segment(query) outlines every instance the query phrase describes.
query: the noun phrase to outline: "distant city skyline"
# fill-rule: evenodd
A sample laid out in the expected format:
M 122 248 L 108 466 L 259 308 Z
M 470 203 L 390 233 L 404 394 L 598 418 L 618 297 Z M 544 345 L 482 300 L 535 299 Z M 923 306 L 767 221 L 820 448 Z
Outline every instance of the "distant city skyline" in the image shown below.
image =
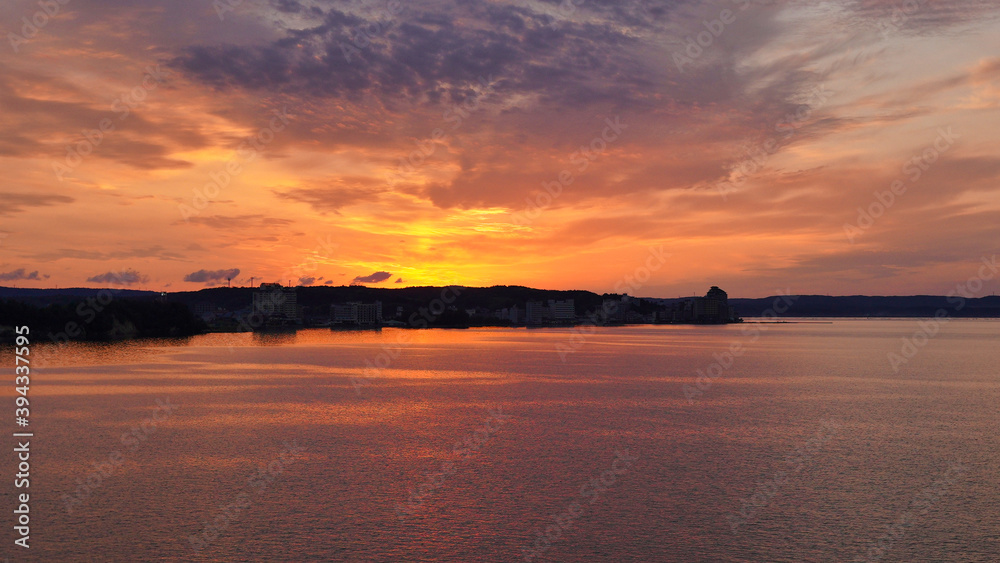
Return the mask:
M 993 269 L 1000 232 L 1000 55 L 1000 8 L 973 0 L 943 3 L 872 0 L 814 5 L 791 1 L 547 2 L 384 1 L 350 5 L 293 0 L 153 1 L 135 5 L 84 0 L 49 2 L 11 0 L 0 16 L 0 159 L 6 180 L 0 190 L 0 285 L 24 287 L 117 287 L 171 292 L 264 282 L 385 287 L 510 285 L 658 297 L 697 296 L 715 284 L 736 297 L 763 297 L 782 292 L 830 295 L 944 295 L 972 278 L 980 280 L 980 297 L 997 291 Z

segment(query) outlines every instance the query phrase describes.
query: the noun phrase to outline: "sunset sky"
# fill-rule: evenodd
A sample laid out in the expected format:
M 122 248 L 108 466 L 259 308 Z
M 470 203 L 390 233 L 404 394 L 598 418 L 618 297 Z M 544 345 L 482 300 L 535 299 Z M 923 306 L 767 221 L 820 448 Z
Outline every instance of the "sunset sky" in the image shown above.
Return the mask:
M 512 285 L 607 292 L 647 264 L 653 248 L 670 255 L 632 294 L 656 297 L 701 294 L 716 284 L 737 298 L 771 295 L 780 289 L 800 294 L 944 294 L 977 273 L 983 258 L 997 254 L 1000 228 L 1000 10 L 989 1 L 627 1 L 615 0 L 344 2 L 282 0 L 4 1 L 0 13 L 0 167 L 0 285 L 24 287 L 122 287 L 174 291 L 262 281 L 315 285 Z

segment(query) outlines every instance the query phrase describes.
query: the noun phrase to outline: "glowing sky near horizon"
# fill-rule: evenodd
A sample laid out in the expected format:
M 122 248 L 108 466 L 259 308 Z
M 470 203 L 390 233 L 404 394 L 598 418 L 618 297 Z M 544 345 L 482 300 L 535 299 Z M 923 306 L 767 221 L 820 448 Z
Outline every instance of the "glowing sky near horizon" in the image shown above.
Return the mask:
M 222 283 L 237 268 L 233 284 L 264 281 L 318 285 L 511 285 L 610 292 L 648 263 L 652 248 L 669 255 L 642 283 L 632 282 L 629 294 L 662 297 L 702 293 L 715 284 L 737 297 L 765 296 L 782 289 L 801 294 L 943 294 L 977 273 L 982 259 L 996 254 L 1000 228 L 1000 8 L 987 1 L 619 1 L 331 2 L 288 0 L 156 0 L 134 4 L 93 0 L 54 0 L 45 18 L 38 2 L 6 1 L 0 15 L 0 167 L 0 285 L 26 287 L 120 286 L 179 292 Z M 859 207 L 879 215 L 859 222 Z

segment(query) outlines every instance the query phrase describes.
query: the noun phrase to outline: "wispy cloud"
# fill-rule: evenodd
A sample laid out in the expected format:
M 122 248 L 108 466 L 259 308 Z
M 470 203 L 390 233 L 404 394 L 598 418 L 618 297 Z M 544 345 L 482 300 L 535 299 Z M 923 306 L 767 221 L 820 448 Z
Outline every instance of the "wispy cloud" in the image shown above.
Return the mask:
M 40 276 L 38 270 L 28 273 L 25 269 L 22 268 L 8 272 L 0 273 L 0 281 L 40 280 L 49 278 L 49 275 Z
M 108 261 L 137 264 L 160 285 L 189 276 L 201 264 L 238 263 L 262 279 L 277 279 L 297 264 L 315 264 L 316 270 L 288 277 L 323 283 L 342 276 L 357 283 L 527 285 L 607 291 L 652 242 L 668 240 L 681 268 L 664 268 L 645 287 L 654 295 L 688 294 L 691 286 L 726 284 L 736 296 L 770 292 L 776 275 L 816 292 L 879 293 L 890 281 L 895 291 L 932 292 L 943 285 L 959 257 L 944 249 L 964 247 L 978 257 L 995 237 L 1000 194 L 993 124 L 999 111 L 1000 65 L 990 49 L 1000 26 L 1000 8 L 981 0 L 912 3 L 884 0 L 814 3 L 761 0 L 574 2 L 416 0 L 388 15 L 385 6 L 291 0 L 243 4 L 219 18 L 213 5 L 188 0 L 124 6 L 81 0 L 42 36 L 0 55 L 0 150 L 7 186 L 0 191 L 5 250 L 29 273 L 59 260 L 53 281 L 62 286 L 104 270 Z M 889 185 L 934 130 L 951 125 L 962 137 L 853 248 L 844 247 L 843 226 Z M 560 195 L 527 225 L 514 217 L 559 180 Z M 593 140 L 610 117 L 629 125 L 621 137 L 603 148 Z M 272 139 L 257 138 L 285 108 L 293 118 Z M 60 183 L 52 165 L 90 151 Z M 114 127 L 90 150 L 88 137 L 107 118 Z M 717 184 L 738 177 L 740 189 L 718 198 Z M 317 237 L 340 244 L 335 252 L 312 252 Z M 380 280 L 357 273 L 358 266 L 397 274 Z M 187 222 L 177 220 L 180 204 L 201 207 Z M 6 30 L 19 27 L 17 11 L 0 16 Z M 822 104 L 808 97 L 818 86 L 832 93 Z M 680 71 L 674 56 L 699 51 Z M 208 270 L 195 283 L 223 283 Z M 158 67 L 163 81 L 142 83 Z M 345 57 L 343 45 L 362 45 Z

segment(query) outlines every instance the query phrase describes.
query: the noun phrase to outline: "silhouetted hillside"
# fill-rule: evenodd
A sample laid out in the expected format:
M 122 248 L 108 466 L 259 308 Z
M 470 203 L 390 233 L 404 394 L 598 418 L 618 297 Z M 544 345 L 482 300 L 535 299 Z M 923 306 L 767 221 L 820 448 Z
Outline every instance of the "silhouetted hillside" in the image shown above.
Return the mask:
M 8 336 L 14 324 L 30 326 L 33 333 L 78 339 L 104 339 L 155 336 L 181 336 L 195 334 L 205 330 L 205 325 L 192 311 L 221 309 L 240 319 L 248 314 L 255 289 L 246 287 L 219 287 L 195 291 L 164 294 L 146 291 L 76 288 L 62 289 L 32 289 L 0 288 L 0 336 Z M 523 310 L 526 301 L 573 300 L 578 322 L 586 322 L 583 315 L 599 309 L 605 299 L 619 300 L 620 295 L 595 293 L 581 290 L 561 291 L 535 289 L 521 286 L 496 286 L 485 288 L 452 287 L 447 289 L 439 287 L 375 288 L 363 286 L 297 287 L 296 298 L 307 319 L 329 319 L 331 303 L 382 301 L 383 319 L 412 326 L 464 327 L 473 324 L 488 324 L 493 311 L 516 306 Z M 729 302 L 741 317 L 759 317 L 774 309 L 780 317 L 931 317 L 943 310 L 950 317 L 1000 317 L 1000 297 L 992 296 L 972 299 L 938 296 L 833 296 L 808 295 L 751 299 L 732 298 Z M 679 299 L 632 299 L 630 308 L 643 315 L 669 306 Z M 412 319 L 420 317 L 428 321 L 416 323 Z M 467 310 L 477 314 L 471 318 Z
M 78 302 L 82 299 L 110 294 L 117 298 L 134 300 L 138 301 L 155 299 L 161 293 L 152 291 L 120 289 L 69 288 L 57 289 L 40 289 L 0 287 L 0 300 L 13 300 L 42 306 L 61 303 L 66 304 L 73 302 Z
M 91 297 L 86 300 L 81 300 L 42 306 L 14 300 L 0 301 L 0 339 L 11 340 L 14 335 L 14 326 L 29 326 L 33 341 L 106 340 L 151 337 L 169 337 L 188 336 L 204 332 L 207 326 L 182 304 L 161 302 L 152 300 L 141 301 L 117 298 L 110 300 Z M 65 296 L 57 296 L 60 301 Z

